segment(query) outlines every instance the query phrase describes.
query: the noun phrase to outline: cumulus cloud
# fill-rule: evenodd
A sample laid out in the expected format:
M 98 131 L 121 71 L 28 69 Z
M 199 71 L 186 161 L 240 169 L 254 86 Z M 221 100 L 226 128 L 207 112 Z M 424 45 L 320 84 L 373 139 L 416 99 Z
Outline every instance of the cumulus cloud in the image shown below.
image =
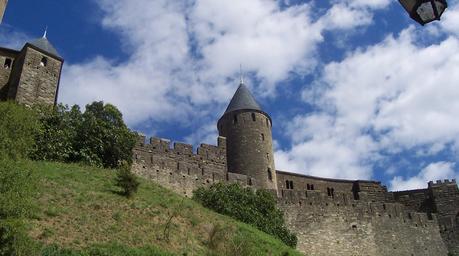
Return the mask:
M 309 3 L 304 3 L 281 8 L 279 2 L 264 0 L 243 1 L 239 0 L 230 2 L 205 0 L 190 1 L 142 0 L 97 0 L 104 14 L 101 25 L 119 35 L 122 48 L 129 58 L 120 62 L 114 62 L 102 56 L 95 57 L 84 63 L 71 63 L 66 65 L 62 79 L 60 101 L 71 104 L 76 103 L 82 105 L 94 100 L 104 100 L 115 104 L 120 107 L 130 125 L 135 126 L 147 121 L 181 121 L 182 126 L 187 125 L 189 121 L 204 118 L 205 122 L 216 119 L 219 113 L 214 109 L 223 109 L 237 86 L 236 78 L 241 63 L 249 77 L 257 81 L 255 87 L 265 95 L 273 96 L 280 81 L 287 79 L 290 73 L 306 74 L 315 68 L 318 60 L 315 55 L 317 47 L 323 40 L 322 32 L 332 29 L 350 29 L 363 23 L 357 20 L 371 8 L 384 6 L 384 1 L 379 0 L 377 4 L 366 5 L 355 1 L 350 1 L 336 12 L 346 18 L 346 26 L 337 26 L 329 14 L 312 19 L 313 6 Z M 352 9 L 350 15 L 345 8 Z
M 326 173 L 332 176 L 352 178 L 356 176 L 363 178 L 372 176 L 372 170 L 376 163 L 383 158 L 382 153 L 389 157 L 421 148 L 419 154 L 434 156 L 442 150 L 455 151 L 450 145 L 459 145 L 459 126 L 455 120 L 459 113 L 457 82 L 459 78 L 459 39 L 452 35 L 447 35 L 445 39 L 433 44 L 423 44 L 422 35 L 425 31 L 411 27 L 404 30 L 397 36 L 390 35 L 380 43 L 351 52 L 341 61 L 327 64 L 315 85 L 303 91 L 303 99 L 307 101 L 315 97 L 312 103 L 318 108 L 314 114 L 299 116 L 289 124 L 297 127 L 293 133 L 296 138 L 301 138 L 290 149 L 276 152 L 282 161 L 278 162 L 279 168 L 295 166 L 302 167 L 305 173 L 316 174 Z M 411 184 L 420 185 L 420 180 L 425 181 L 433 171 L 427 168 L 416 177 L 407 181 L 399 177 L 393 181 L 407 187 Z M 328 154 L 321 153 L 323 145 L 329 145 Z M 455 164 L 451 164 L 440 170 L 452 170 Z M 441 172 L 445 176 L 454 174 L 454 172 Z M 394 174 L 395 170 L 390 170 L 385 174 Z M 299 119 L 302 125 L 296 125 Z M 393 185 L 394 189 L 401 186 Z
M 459 173 L 454 171 L 455 163 L 441 161 L 430 164 L 424 168 L 415 176 L 407 178 L 406 179 L 400 176 L 397 176 L 392 179 L 390 183 L 390 189 L 394 191 L 407 190 L 423 188 L 427 186 L 427 182 L 432 181 L 455 178 L 459 177 Z

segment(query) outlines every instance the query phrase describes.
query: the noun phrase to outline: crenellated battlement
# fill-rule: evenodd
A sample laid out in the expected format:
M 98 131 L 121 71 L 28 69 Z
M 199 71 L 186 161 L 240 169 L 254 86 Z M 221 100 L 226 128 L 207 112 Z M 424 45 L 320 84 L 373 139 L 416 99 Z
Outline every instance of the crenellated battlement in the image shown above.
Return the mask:
M 178 158 L 183 161 L 188 158 L 188 160 L 207 161 L 218 163 L 226 165 L 226 146 L 224 137 L 218 137 L 218 146 L 206 144 L 202 144 L 196 149 L 196 153 L 193 152 L 193 145 L 179 142 L 171 143 L 171 140 L 152 136 L 147 144 L 145 135 L 140 135 L 137 141 L 137 143 L 134 149 L 134 158 L 140 155 L 145 155 L 149 154 L 152 156 L 160 156 L 177 159 Z
M 452 180 L 446 179 L 442 180 L 444 181 L 440 180 L 436 180 L 435 182 L 431 181 L 428 182 L 428 186 L 429 188 L 432 187 L 444 185 L 454 185 L 458 186 L 457 185 L 456 179 L 450 179 Z

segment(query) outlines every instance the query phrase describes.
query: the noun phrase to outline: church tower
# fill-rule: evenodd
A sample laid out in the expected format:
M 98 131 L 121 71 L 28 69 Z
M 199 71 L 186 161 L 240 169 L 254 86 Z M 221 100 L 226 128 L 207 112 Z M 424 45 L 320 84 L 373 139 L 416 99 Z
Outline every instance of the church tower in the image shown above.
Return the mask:
M 48 40 L 45 33 L 43 37 L 27 43 L 18 54 L 17 58 L 15 59 L 9 83 L 8 98 L 16 100 L 18 103 L 26 105 L 42 104 L 51 105 L 56 104 L 60 78 L 64 59 L 58 54 L 56 50 Z
M 271 130 L 272 126 L 272 121 L 269 115 L 263 111 L 241 79 L 241 82 L 225 112 L 218 122 L 218 130 L 220 136 L 226 137 L 227 149 L 227 163 L 229 172 L 237 173 L 246 175 L 255 179 L 254 187 L 259 188 L 277 190 L 277 183 L 273 152 L 272 134 Z

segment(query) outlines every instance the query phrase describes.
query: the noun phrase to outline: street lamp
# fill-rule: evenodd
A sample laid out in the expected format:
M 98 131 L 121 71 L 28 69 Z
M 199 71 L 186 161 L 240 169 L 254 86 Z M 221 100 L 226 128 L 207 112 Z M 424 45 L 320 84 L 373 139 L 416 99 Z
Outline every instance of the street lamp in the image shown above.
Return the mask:
M 412 19 L 413 19 L 422 25 L 424 25 L 435 20 L 440 20 L 441 16 L 447 7 L 447 3 L 446 0 L 398 0 L 401 4 L 409 14 Z

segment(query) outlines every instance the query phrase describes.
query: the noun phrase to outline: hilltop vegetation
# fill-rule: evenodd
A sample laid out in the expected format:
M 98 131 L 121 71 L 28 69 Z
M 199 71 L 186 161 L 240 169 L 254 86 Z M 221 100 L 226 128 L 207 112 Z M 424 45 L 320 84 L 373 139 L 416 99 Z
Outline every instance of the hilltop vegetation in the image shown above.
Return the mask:
M 103 255 L 287 255 L 301 255 L 276 239 L 252 227 L 206 209 L 198 203 L 179 196 L 146 180 L 139 179 L 139 187 L 126 168 L 119 171 L 98 167 L 125 167 L 131 160 L 131 152 L 136 136 L 124 124 L 121 114 L 114 106 L 97 102 L 87 106 L 83 113 L 76 107 L 60 106 L 56 109 L 31 109 L 8 102 L 0 104 L 0 188 L 0 255 L 52 256 Z M 79 164 L 70 164 L 34 161 L 28 159 L 68 162 L 76 162 Z

